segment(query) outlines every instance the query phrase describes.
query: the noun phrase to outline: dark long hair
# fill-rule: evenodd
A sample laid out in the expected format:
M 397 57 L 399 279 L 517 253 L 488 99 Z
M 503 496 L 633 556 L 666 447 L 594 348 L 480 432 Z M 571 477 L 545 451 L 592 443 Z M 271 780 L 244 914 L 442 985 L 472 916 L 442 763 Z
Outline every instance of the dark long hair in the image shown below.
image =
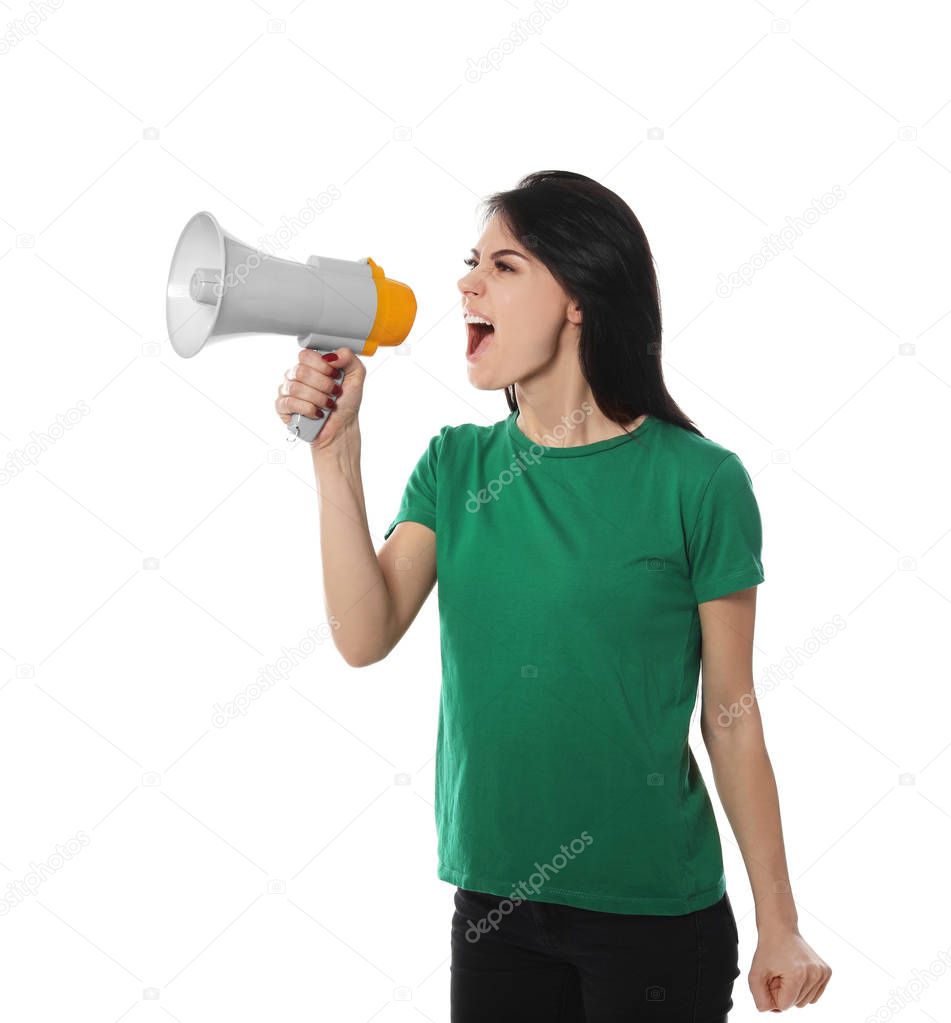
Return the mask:
M 515 189 L 491 194 L 483 203 L 483 226 L 495 213 L 521 245 L 545 265 L 572 300 L 579 304 L 583 318 L 579 341 L 579 366 L 603 415 L 622 425 L 646 413 L 704 436 L 669 394 L 663 379 L 661 356 L 661 309 L 653 258 L 643 228 L 631 208 L 616 194 L 588 176 L 573 172 L 549 170 L 534 172 L 522 177 Z M 514 385 L 504 387 L 510 412 L 518 409 Z

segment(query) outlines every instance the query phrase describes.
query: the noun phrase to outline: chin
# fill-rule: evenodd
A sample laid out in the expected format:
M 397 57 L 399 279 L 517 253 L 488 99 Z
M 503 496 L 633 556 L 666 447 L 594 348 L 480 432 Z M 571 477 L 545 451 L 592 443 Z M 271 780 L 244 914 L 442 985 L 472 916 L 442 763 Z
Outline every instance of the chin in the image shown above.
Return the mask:
M 494 379 L 495 375 L 482 374 L 478 368 L 469 367 L 468 374 L 471 385 L 477 389 L 488 391 L 501 390 L 509 384 L 509 381 Z

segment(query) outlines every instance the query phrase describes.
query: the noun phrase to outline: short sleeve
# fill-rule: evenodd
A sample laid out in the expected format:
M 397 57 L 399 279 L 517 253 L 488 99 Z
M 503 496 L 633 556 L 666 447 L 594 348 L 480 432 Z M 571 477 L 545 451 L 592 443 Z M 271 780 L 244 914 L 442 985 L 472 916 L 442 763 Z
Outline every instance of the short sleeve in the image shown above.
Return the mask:
M 385 531 L 383 539 L 386 540 L 399 523 L 406 520 L 417 521 L 436 531 L 436 503 L 437 473 L 439 458 L 448 427 L 443 427 L 437 435 L 433 436 L 411 472 L 405 487 L 397 513 Z
M 692 586 L 698 604 L 757 585 L 765 580 L 761 558 L 762 536 L 761 517 L 750 477 L 738 456 L 732 453 L 720 463 L 707 484 L 687 548 Z

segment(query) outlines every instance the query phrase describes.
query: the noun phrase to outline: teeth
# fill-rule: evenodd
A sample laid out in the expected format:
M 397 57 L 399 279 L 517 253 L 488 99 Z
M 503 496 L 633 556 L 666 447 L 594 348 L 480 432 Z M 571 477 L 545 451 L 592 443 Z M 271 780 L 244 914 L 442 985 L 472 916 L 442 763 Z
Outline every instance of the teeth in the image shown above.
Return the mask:
M 467 314 L 464 318 L 466 323 L 479 323 L 494 326 L 491 322 L 481 317 L 471 314 Z

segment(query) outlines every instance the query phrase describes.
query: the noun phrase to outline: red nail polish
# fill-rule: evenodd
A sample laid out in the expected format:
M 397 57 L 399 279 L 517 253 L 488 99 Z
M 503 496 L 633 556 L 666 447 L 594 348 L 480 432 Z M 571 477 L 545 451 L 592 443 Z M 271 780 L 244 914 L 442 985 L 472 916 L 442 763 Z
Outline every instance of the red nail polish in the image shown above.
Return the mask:
M 338 354 L 334 352 L 326 353 L 321 356 L 324 360 L 330 362 L 334 361 L 338 359 Z
M 338 396 L 343 393 L 343 389 L 340 384 L 336 384 L 333 389 L 331 393 Z

